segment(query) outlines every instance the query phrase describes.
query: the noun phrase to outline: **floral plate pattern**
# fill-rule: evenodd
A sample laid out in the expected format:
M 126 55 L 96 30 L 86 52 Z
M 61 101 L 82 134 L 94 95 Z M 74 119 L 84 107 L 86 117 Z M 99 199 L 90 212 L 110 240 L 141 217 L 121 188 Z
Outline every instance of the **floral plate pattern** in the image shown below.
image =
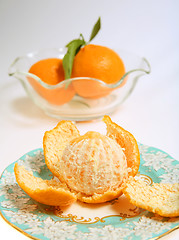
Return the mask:
M 16 182 L 14 172 L 14 162 L 3 171 L 0 181 L 0 212 L 2 216 L 9 224 L 29 237 L 33 239 L 52 240 L 60 239 L 63 240 L 73 240 L 77 239 L 90 240 L 140 240 L 157 239 L 179 227 L 179 218 L 164 218 L 144 210 L 137 208 L 129 203 L 124 197 L 109 202 L 105 204 L 99 204 L 91 206 L 84 203 L 77 203 L 67 208 L 54 208 L 38 203 L 33 200 L 20 188 Z M 179 163 L 166 153 L 158 149 L 141 144 L 139 144 L 141 159 L 141 163 L 137 177 L 141 178 L 149 184 L 156 182 L 170 183 L 179 182 Z M 46 179 L 51 179 L 53 176 L 46 166 L 44 159 L 43 150 L 39 148 L 28 153 L 21 157 L 17 162 L 25 166 L 27 170 L 33 171 L 34 175 Z M 124 210 L 121 205 L 126 205 Z

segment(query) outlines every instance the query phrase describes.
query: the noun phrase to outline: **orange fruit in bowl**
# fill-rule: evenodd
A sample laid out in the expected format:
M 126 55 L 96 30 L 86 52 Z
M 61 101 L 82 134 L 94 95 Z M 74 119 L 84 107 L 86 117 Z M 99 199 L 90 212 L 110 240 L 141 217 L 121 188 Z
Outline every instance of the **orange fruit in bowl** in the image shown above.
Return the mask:
M 120 80 L 125 73 L 125 67 L 123 61 L 117 53 L 111 49 L 107 47 L 92 44 L 88 44 L 81 48 L 77 54 L 74 59 L 72 73 L 71 78 L 82 77 L 87 77 L 91 78 L 98 79 L 107 84 L 113 84 Z M 85 80 L 77 80 L 73 81 L 73 85 L 75 90 L 80 96 L 90 98 L 98 98 L 106 95 L 110 93 L 112 89 L 107 87 L 101 83 L 96 81 L 84 79 Z
M 90 131 L 83 135 L 80 134 L 75 124 L 70 121 L 60 121 L 54 129 L 45 132 L 43 140 L 43 144 L 45 160 L 46 165 L 53 174 L 60 181 L 53 180 L 44 180 L 34 176 L 21 166 L 16 164 L 14 169 L 17 182 L 24 191 L 30 196 L 37 201 L 49 205 L 60 205 L 64 206 L 72 203 L 77 200 L 88 203 L 102 203 L 116 198 L 120 196 L 130 176 L 135 176 L 138 172 L 140 161 L 140 156 L 137 142 L 132 134 L 125 130 L 121 127 L 111 121 L 110 117 L 105 116 L 103 120 L 107 127 L 107 134 L 105 135 L 94 131 Z
M 41 79 L 45 84 L 43 85 L 35 79 L 32 77 L 28 77 L 28 80 L 32 86 L 40 96 L 47 100 L 48 102 L 52 104 L 59 105 L 63 104 L 71 100 L 75 94 L 74 88 L 73 87 L 71 83 L 66 89 L 64 86 L 55 88 L 51 88 L 51 86 L 55 86 L 56 85 L 64 80 L 64 72 L 63 68 L 62 59 L 54 58 L 47 58 L 49 59 L 44 59 L 39 61 L 32 65 L 30 69 L 29 68 L 29 73 L 31 73 L 35 75 Z M 47 87 L 44 86 L 47 85 Z

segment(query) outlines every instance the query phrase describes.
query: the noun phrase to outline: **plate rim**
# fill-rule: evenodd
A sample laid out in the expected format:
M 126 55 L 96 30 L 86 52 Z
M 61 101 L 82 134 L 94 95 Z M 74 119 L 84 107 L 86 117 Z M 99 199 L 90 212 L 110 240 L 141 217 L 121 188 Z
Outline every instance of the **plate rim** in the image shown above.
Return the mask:
M 15 161 L 9 164 L 3 171 L 0 176 L 0 181 L 3 177 L 3 175 L 8 168 L 12 168 L 12 167 L 17 161 L 21 160 L 23 161 L 27 161 L 23 158 L 26 158 L 24 157 L 31 154 L 36 155 L 34 154 L 40 151 L 43 155 L 43 148 L 37 148 L 32 150 L 31 150 L 24 154 L 19 158 Z M 32 239 L 39 240 L 41 240 L 41 238 L 39 238 L 35 237 L 30 234 L 26 232 L 21 228 L 17 226 L 11 222 L 4 216 L 2 212 L 3 210 L 1 204 L 0 206 L 0 215 L 9 225 L 17 230 L 26 236 Z M 178 225 L 174 227 L 165 232 L 160 235 L 149 239 L 150 240 L 158 239 L 169 234 L 170 233 L 178 229 L 179 229 L 179 225 Z M 178 163 L 179 161 L 175 159 L 170 155 L 164 151 L 158 148 L 150 146 L 141 143 L 137 143 L 140 145 L 138 146 L 145 146 L 145 147 L 154 149 L 156 151 L 160 151 L 164 153 L 170 158 L 171 158 Z M 74 224 L 81 224 L 79 223 L 73 222 L 71 223 Z M 109 225 L 113 226 L 109 223 L 108 225 Z M 140 155 L 142 154 L 140 151 Z

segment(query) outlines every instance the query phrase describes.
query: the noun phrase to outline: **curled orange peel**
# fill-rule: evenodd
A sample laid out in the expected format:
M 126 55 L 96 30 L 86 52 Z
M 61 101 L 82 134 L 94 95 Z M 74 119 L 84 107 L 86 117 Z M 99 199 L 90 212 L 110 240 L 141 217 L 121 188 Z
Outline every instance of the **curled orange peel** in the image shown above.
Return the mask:
M 61 183 L 55 180 L 44 180 L 40 178 L 33 176 L 33 174 L 25 169 L 22 165 L 21 167 L 18 163 L 16 163 L 14 169 L 15 174 L 17 182 L 22 189 L 34 200 L 43 204 L 54 206 L 66 206 L 71 204 L 77 200 L 77 198 L 75 194 L 70 192 L 67 187 L 65 183 Z
M 50 171 L 60 180 L 60 183 L 53 180 L 43 180 L 35 177 L 30 173 L 22 167 L 17 164 L 15 166 L 15 173 L 17 181 L 21 188 L 30 196 L 37 201 L 45 204 L 52 205 L 67 205 L 72 203 L 78 199 L 83 202 L 92 203 L 100 203 L 112 200 L 120 196 L 125 186 L 129 176 L 135 176 L 139 168 L 140 162 L 140 156 L 138 147 L 137 142 L 132 134 L 122 128 L 115 123 L 111 121 L 110 116 L 104 116 L 103 120 L 107 127 L 107 136 L 113 139 L 123 148 L 126 158 L 127 162 L 127 166 L 130 170 L 127 176 L 125 176 L 121 185 L 114 190 L 109 190 L 103 193 L 90 195 L 90 196 L 83 193 L 75 191 L 69 188 L 65 182 L 62 172 L 60 171 L 60 167 L 59 159 L 62 157 L 64 150 L 68 144 L 76 139 L 83 139 L 83 138 L 96 136 L 99 135 L 92 132 L 90 132 L 81 137 L 77 128 L 73 122 L 69 121 L 60 121 L 54 129 L 45 132 L 43 140 L 43 146 L 44 150 L 45 162 Z M 31 182 L 30 186 L 27 184 Z

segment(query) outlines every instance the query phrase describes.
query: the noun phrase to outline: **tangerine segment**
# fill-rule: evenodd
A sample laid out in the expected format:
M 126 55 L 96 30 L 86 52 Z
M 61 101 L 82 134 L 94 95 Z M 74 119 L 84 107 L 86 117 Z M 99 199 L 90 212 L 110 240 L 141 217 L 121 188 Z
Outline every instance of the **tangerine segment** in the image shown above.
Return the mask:
M 112 89 L 105 86 L 99 82 L 95 80 L 81 79 L 79 80 L 74 80 L 72 83 L 72 84 L 74 88 L 76 93 L 82 97 L 94 99 L 97 99 L 105 96 L 109 94 L 112 90 Z
M 131 203 L 140 208 L 142 208 L 151 212 L 156 213 L 164 217 L 175 217 L 179 216 L 179 183 L 170 184 L 164 183 L 153 183 L 152 186 L 147 185 L 146 183 L 140 180 L 137 180 L 132 177 L 130 177 L 128 182 L 127 182 L 126 186 L 123 190 L 124 193 Z
M 83 193 L 89 196 L 96 194 L 102 194 L 108 191 L 114 191 L 119 188 L 123 182 L 128 176 L 127 164 L 125 156 L 121 147 L 117 143 L 116 141 L 108 137 L 97 132 L 90 131 L 84 135 L 74 139 L 68 144 L 64 150 L 61 158 L 59 159 L 60 163 L 60 175 L 62 175 L 66 183 L 69 187 L 77 192 Z
M 55 206 L 66 206 L 71 204 L 76 201 L 77 198 L 76 198 L 75 194 L 70 192 L 66 185 L 66 184 L 58 182 L 55 180 L 44 180 L 40 178 L 33 176 L 32 172 L 27 171 L 24 167 L 19 165 L 16 162 L 14 169 L 15 174 L 17 182 L 22 189 L 34 200 L 43 204 Z
M 125 156 L 126 156 L 127 163 L 128 167 L 132 170 L 129 172 L 129 176 L 135 176 L 137 173 L 139 168 L 140 162 L 140 154 L 137 142 L 133 135 L 129 132 L 124 129 L 115 123 L 111 121 L 110 117 L 108 116 L 104 116 L 103 120 L 105 123 L 107 127 L 107 136 L 108 136 L 113 139 L 115 139 L 118 144 L 124 149 Z
M 47 166 L 54 175 L 59 178 L 63 181 L 62 176 L 59 175 L 59 171 L 60 167 L 59 160 L 60 159 L 67 144 L 73 139 L 80 136 L 79 132 L 75 125 L 70 121 L 61 120 L 54 129 L 45 132 L 43 140 L 43 145 L 45 160 L 45 162 Z
M 61 82 L 65 79 L 64 76 L 63 64 L 62 59 L 54 58 L 47 58 L 49 59 L 44 59 L 39 61 L 32 65 L 30 69 L 29 68 L 29 73 L 31 73 L 35 75 L 40 78 L 43 82 L 49 85 L 55 85 Z M 75 94 L 72 84 L 69 85 L 68 88 L 63 87 L 59 88 L 56 88 L 52 89 L 46 88 L 40 83 L 32 77 L 28 77 L 28 80 L 32 86 L 38 94 L 49 102 L 49 103 L 57 105 L 61 105 L 71 100 Z

